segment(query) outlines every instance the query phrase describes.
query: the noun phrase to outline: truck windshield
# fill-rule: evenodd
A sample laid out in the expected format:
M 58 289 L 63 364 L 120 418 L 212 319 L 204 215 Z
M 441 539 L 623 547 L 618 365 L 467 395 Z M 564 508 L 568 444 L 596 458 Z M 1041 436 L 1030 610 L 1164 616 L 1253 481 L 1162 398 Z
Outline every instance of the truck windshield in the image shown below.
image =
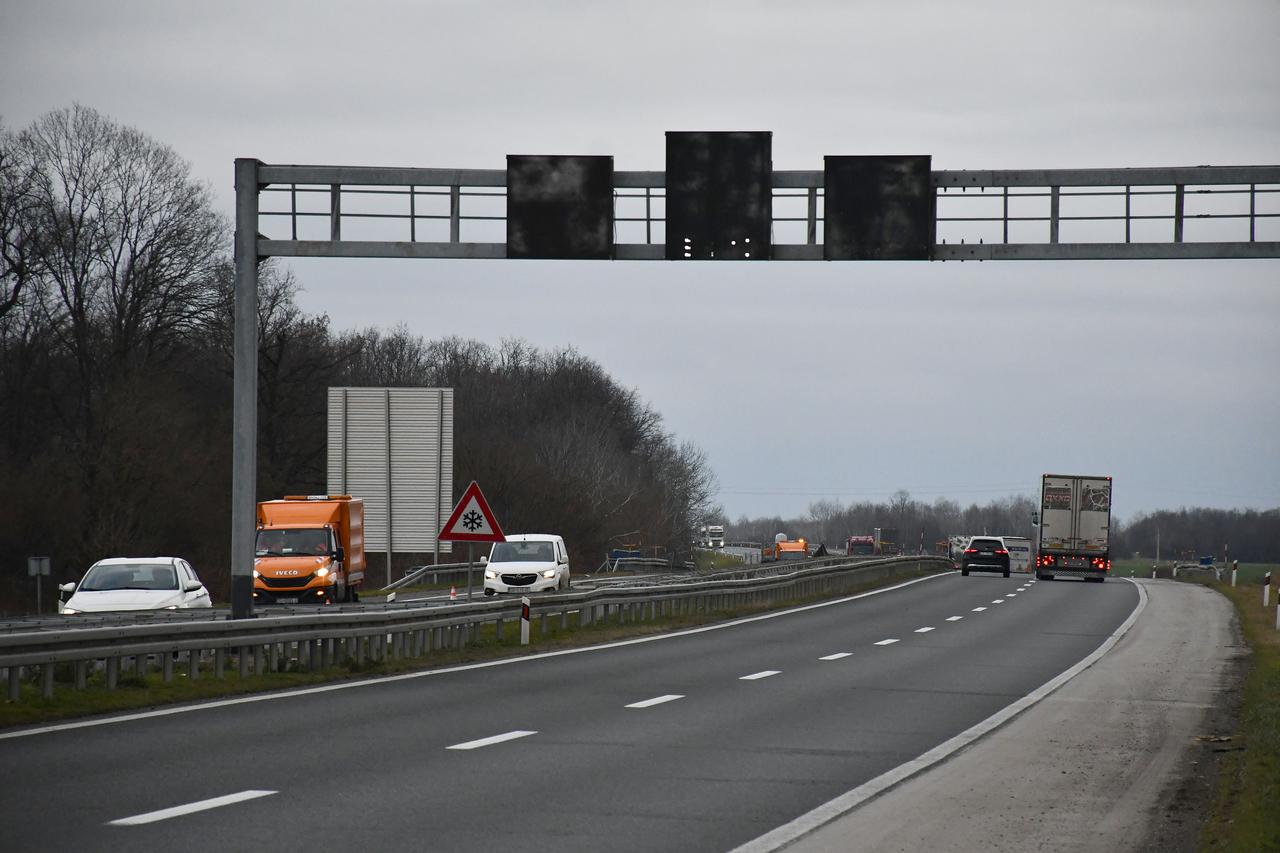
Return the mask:
M 78 587 L 78 591 L 102 591 L 126 589 L 164 590 L 174 590 L 178 589 L 176 574 L 172 566 L 148 564 L 113 564 L 97 566 L 91 569 Z
M 515 542 L 509 541 L 495 544 L 490 557 L 490 562 L 502 563 L 521 562 L 555 562 L 552 542 Z
M 258 531 L 255 552 L 258 557 L 271 556 L 326 555 L 331 554 L 329 531 L 325 529 L 304 529 L 263 529 Z

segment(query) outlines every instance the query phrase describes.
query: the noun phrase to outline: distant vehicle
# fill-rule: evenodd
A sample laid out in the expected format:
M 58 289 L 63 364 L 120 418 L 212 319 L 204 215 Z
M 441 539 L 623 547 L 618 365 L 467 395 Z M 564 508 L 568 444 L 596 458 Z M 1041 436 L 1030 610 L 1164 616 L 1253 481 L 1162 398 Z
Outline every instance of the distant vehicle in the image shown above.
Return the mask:
M 258 523 L 255 556 L 253 600 L 258 603 L 331 603 L 356 601 L 365 577 L 365 557 L 363 527 L 363 500 L 347 495 L 319 495 L 315 496 L 287 496 L 283 499 L 260 502 L 257 509 Z
M 896 528 L 889 528 L 874 528 L 873 535 L 875 543 L 875 553 L 879 555 L 890 556 L 901 554 L 901 542 Z
M 790 540 L 785 533 L 776 534 L 773 544 L 762 547 L 762 562 L 783 561 L 801 561 L 808 558 L 808 545 L 805 539 Z
M 724 527 L 721 525 L 705 525 L 700 529 L 702 547 L 709 548 L 720 548 L 724 547 L 725 541 Z
M 1010 577 L 1010 565 L 1009 552 L 998 537 L 977 536 L 972 538 L 962 553 L 960 565 L 962 576 L 968 576 L 971 571 L 994 572 L 1002 573 L 1005 578 Z
M 845 548 L 847 556 L 869 556 L 875 554 L 875 540 L 873 536 L 851 536 L 847 539 Z
M 210 594 L 186 559 L 174 557 L 146 557 L 142 558 L 106 558 L 95 563 L 78 584 L 68 583 L 58 587 L 63 592 L 72 594 L 60 607 L 60 612 L 69 615 L 98 612 L 144 610 L 172 610 L 211 607 Z
M 481 559 L 485 562 L 483 589 L 486 596 L 502 593 L 521 593 L 551 590 L 569 591 L 571 578 L 567 549 L 561 536 L 548 534 L 516 534 L 506 536 L 506 541 L 493 544 L 489 557 Z
M 1044 474 L 1041 483 L 1040 511 L 1032 515 L 1035 534 L 1035 570 L 1038 578 L 1048 580 L 1058 577 L 1076 577 L 1103 582 L 1110 572 L 1109 539 L 1112 481 L 1110 476 L 1093 476 Z
M 948 542 L 948 557 L 957 564 L 962 560 L 963 553 L 969 542 L 973 537 L 969 535 L 954 535 L 949 537 Z
M 999 536 L 1008 552 L 1011 571 L 1021 573 L 1030 573 L 1032 560 L 1031 555 L 1032 544 L 1030 538 L 1017 536 Z

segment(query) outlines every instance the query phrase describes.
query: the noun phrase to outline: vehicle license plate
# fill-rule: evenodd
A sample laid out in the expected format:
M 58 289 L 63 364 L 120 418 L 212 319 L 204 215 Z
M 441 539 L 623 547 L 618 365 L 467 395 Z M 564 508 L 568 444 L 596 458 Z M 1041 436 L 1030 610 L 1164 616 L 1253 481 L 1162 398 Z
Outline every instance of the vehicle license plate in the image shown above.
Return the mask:
M 278 597 L 276 600 L 277 603 L 284 604 L 298 604 L 298 597 Z

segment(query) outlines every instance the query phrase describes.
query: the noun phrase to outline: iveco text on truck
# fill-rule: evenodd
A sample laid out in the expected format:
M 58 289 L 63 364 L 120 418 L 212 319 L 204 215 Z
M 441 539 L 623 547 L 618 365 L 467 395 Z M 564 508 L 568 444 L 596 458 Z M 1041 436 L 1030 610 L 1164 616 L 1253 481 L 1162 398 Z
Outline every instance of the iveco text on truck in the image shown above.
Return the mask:
M 355 601 L 365 575 L 365 556 L 363 534 L 363 501 L 348 495 L 320 495 L 316 496 L 287 496 L 283 499 L 259 502 L 254 574 L 254 601 L 260 603 L 331 603 Z
M 1046 474 L 1042 477 L 1039 513 L 1033 514 L 1035 569 L 1038 579 L 1051 580 L 1057 577 L 1078 577 L 1103 582 L 1110 572 L 1109 535 L 1112 483 L 1110 476 L 1094 476 Z

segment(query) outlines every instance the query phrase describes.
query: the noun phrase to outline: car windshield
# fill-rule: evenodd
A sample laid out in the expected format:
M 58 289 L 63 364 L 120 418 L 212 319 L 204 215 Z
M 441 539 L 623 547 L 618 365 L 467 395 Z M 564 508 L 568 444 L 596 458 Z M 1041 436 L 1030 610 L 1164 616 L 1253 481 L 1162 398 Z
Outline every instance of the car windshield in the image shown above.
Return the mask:
M 176 572 L 171 565 L 142 564 L 111 564 L 92 567 L 78 587 L 78 591 L 104 591 L 126 589 L 159 590 L 174 590 L 178 589 Z
M 258 531 L 256 546 L 256 556 L 269 556 L 326 555 L 330 553 L 330 543 L 328 530 L 320 528 L 303 529 L 264 529 Z
M 509 541 L 495 544 L 490 557 L 490 562 L 502 563 L 519 562 L 551 562 L 555 561 L 552 543 L 543 541 L 525 542 L 517 542 Z

